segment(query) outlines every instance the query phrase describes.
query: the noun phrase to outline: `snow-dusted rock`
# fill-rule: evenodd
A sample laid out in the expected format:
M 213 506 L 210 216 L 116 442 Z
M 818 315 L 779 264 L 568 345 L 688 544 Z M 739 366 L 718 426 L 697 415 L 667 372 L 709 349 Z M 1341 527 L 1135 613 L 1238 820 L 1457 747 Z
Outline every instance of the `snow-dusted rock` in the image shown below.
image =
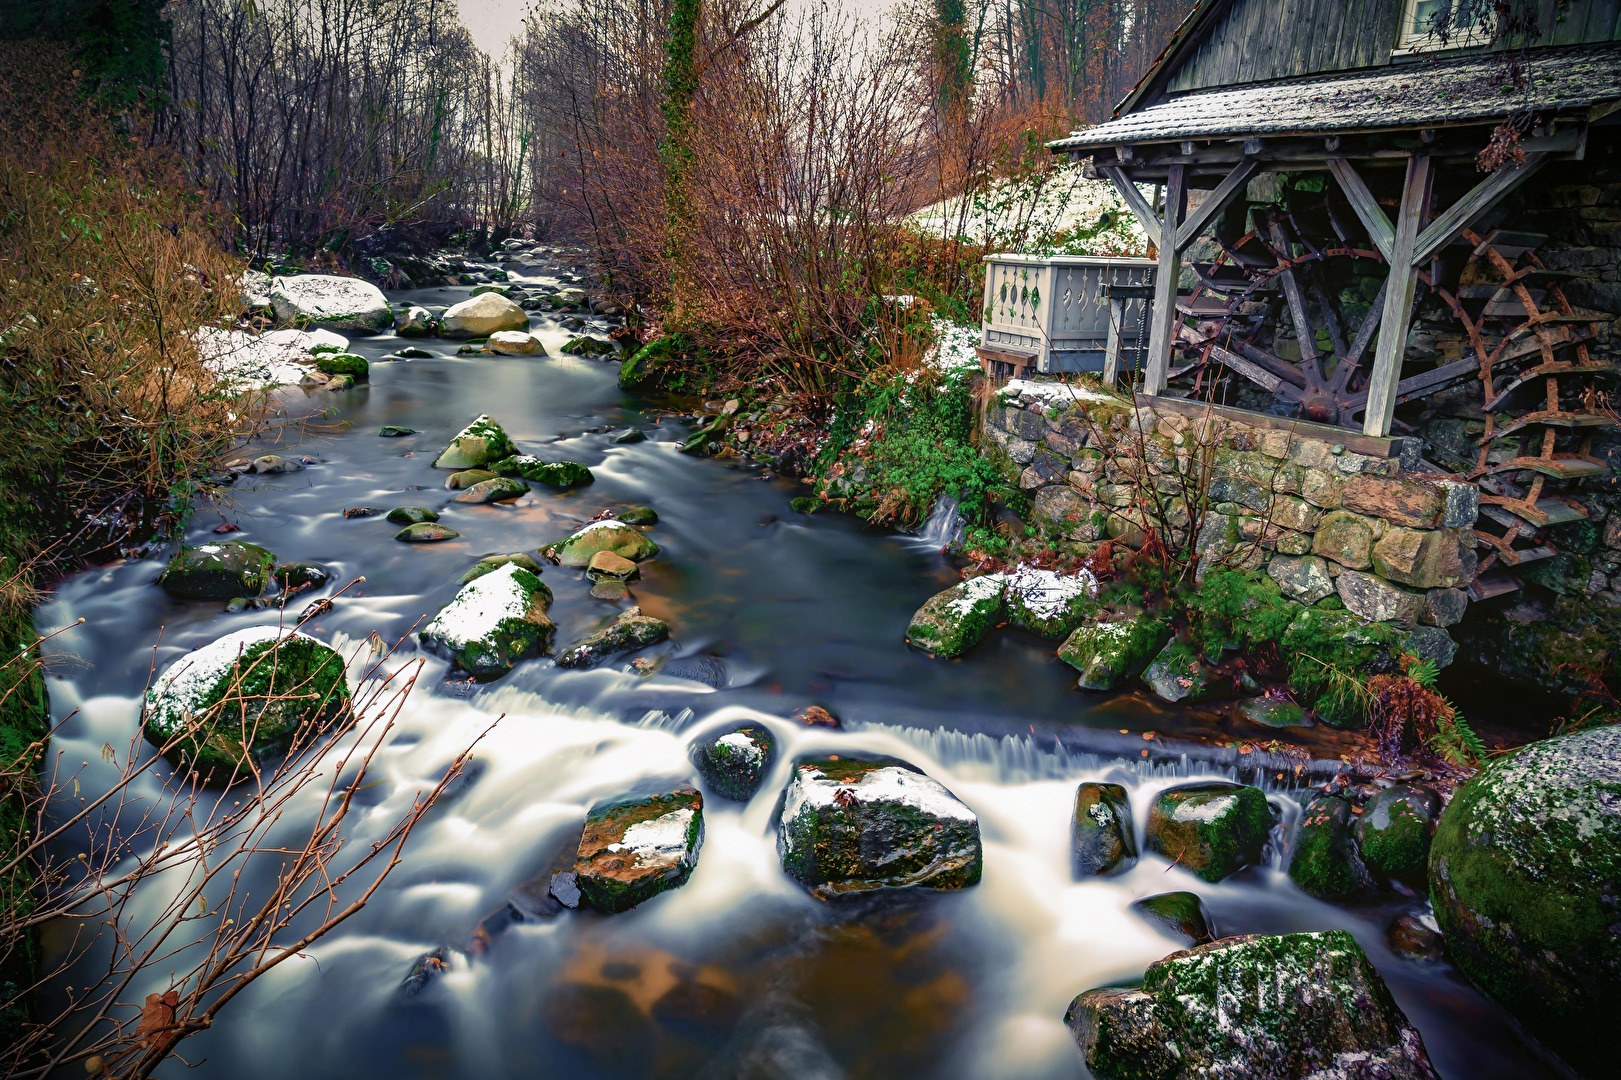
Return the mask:
M 489 335 L 487 346 L 490 352 L 500 355 L 531 355 L 544 354 L 545 350 L 540 340 L 526 331 L 516 330 L 494 332 Z
M 435 467 L 459 470 L 479 467 L 516 454 L 516 448 L 500 425 L 487 415 L 480 415 L 456 436 L 434 462 Z
M 658 554 L 658 545 L 639 530 L 618 520 L 610 519 L 588 524 L 563 541 L 544 550 L 565 567 L 587 567 L 592 557 L 600 551 L 610 551 L 624 558 L 639 562 Z
M 196 771 L 205 783 L 222 784 L 240 778 L 288 749 L 299 737 L 315 731 L 342 712 L 349 696 L 343 660 L 331 647 L 307 635 L 272 626 L 259 626 L 231 633 L 171 663 L 158 677 L 146 696 L 143 720 L 144 735 L 184 768 Z
M 778 852 L 785 870 L 814 893 L 824 897 L 876 889 L 918 886 L 951 890 L 978 883 L 982 872 L 983 857 L 978 816 L 943 786 L 907 763 L 889 759 L 840 757 L 798 761 L 785 796 L 778 832 Z
M 504 675 L 521 659 L 544 652 L 556 628 L 546 614 L 552 600 L 551 591 L 538 576 L 512 561 L 467 583 L 418 635 L 424 645 L 451 658 L 456 666 L 478 678 L 489 679 Z
M 589 811 L 577 853 L 574 882 L 584 902 L 603 912 L 621 912 L 686 882 L 695 868 L 703 836 L 703 801 L 699 791 L 683 785 L 671 791 L 649 795 L 635 795 L 596 804 Z
M 270 291 L 270 299 L 278 320 L 299 329 L 318 328 L 350 332 L 373 333 L 392 328 L 394 319 L 391 307 L 380 288 L 362 279 L 329 275 L 300 275 L 274 278 Z
M 348 349 L 348 339 L 329 331 L 286 329 L 255 335 L 240 330 L 205 327 L 197 331 L 195 337 L 204 366 L 232 389 L 248 389 L 297 384 L 309 375 L 318 353 L 323 351 L 342 352 Z
M 478 295 L 449 308 L 440 319 L 439 334 L 446 337 L 484 337 L 500 331 L 528 330 L 529 316 L 519 305 L 498 293 L 491 292 Z

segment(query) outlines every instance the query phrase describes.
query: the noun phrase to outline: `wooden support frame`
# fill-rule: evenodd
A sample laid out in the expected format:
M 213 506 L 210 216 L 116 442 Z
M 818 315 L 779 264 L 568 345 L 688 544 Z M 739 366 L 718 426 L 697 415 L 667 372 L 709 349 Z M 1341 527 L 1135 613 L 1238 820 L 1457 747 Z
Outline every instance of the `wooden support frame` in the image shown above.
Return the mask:
M 1397 221 L 1393 233 L 1390 269 L 1381 314 L 1379 331 L 1368 391 L 1368 403 L 1364 419 L 1364 434 L 1373 437 L 1387 437 L 1391 431 L 1416 284 L 1415 263 L 1420 232 L 1428 213 L 1432 193 L 1434 172 L 1432 159 L 1426 154 L 1414 154 L 1408 161 Z
M 1247 184 L 1259 167 L 1259 163 L 1252 159 L 1246 159 L 1238 164 L 1218 186 L 1178 227 L 1175 233 L 1175 242 L 1178 253 L 1184 252 L 1192 242 Z
M 1415 264 L 1426 264 L 1442 249 L 1458 237 L 1477 217 L 1531 177 L 1549 157 L 1546 153 L 1526 154 L 1525 163 L 1513 168 L 1505 168 L 1488 176 L 1426 227 L 1417 239 L 1413 256 Z
M 1343 158 L 1330 158 L 1328 166 L 1359 220 L 1367 230 L 1374 244 L 1387 263 L 1391 262 L 1394 239 L 1394 229 L 1375 197 L 1351 164 Z
M 1159 233 L 1162 241 L 1159 246 L 1153 306 L 1151 311 L 1150 342 L 1145 364 L 1143 392 L 1150 395 L 1162 394 L 1168 383 L 1169 364 L 1176 327 L 1180 318 L 1176 305 L 1178 280 L 1181 267 L 1180 253 L 1176 245 L 1177 230 L 1185 212 L 1185 171 L 1183 165 L 1172 165 L 1169 170 L 1165 193 L 1164 214 L 1159 223 Z
M 1138 218 L 1148 236 L 1149 241 L 1157 247 L 1161 246 L 1161 235 L 1158 217 L 1151 206 L 1136 186 L 1119 166 L 1102 166 L 1098 169 L 1113 183 L 1127 205 Z

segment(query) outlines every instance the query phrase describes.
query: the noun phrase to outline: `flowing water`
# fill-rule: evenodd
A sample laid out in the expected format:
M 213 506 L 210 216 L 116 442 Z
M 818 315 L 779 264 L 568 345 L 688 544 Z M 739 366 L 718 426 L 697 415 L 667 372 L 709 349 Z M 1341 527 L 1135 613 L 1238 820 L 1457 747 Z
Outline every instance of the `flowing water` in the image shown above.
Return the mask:
M 375 765 L 352 841 L 374 840 L 494 718 L 466 783 L 419 827 L 399 868 L 361 914 L 251 987 L 184 1050 L 201 1077 L 265 1077 L 1081 1077 L 1086 1072 L 1060 1018 L 1078 991 L 1131 978 L 1177 945 L 1129 913 L 1133 898 L 1180 888 L 1201 893 L 1223 934 L 1347 927 L 1361 940 L 1447 1077 L 1554 1075 L 1512 1022 L 1446 966 L 1397 958 L 1383 940 L 1390 919 L 1423 906 L 1416 897 L 1365 908 L 1332 907 L 1300 894 L 1273 861 L 1212 887 L 1152 856 L 1119 877 L 1074 882 L 1067 840 L 1075 784 L 1085 778 L 1127 785 L 1139 824 L 1156 790 L 1192 778 L 1235 774 L 1216 751 L 1187 757 L 1164 737 L 1220 734 L 1137 695 L 1085 696 L 1045 643 L 1003 632 L 958 664 L 933 661 L 902 644 L 910 612 L 955 577 L 939 550 L 956 524 L 943 503 L 921 539 L 881 533 L 845 517 L 791 513 L 795 485 L 751 469 L 678 455 L 679 423 L 616 389 L 616 365 L 575 358 L 457 358 L 444 342 L 427 342 L 436 359 L 374 364 L 370 387 L 312 397 L 321 414 L 282 428 L 273 451 L 317 459 L 301 473 L 242 479 L 228 504 L 199 512 L 188 540 L 200 543 L 223 518 L 283 559 L 319 562 L 335 571 L 331 591 L 362 575 L 310 629 L 351 655 L 374 633 L 407 641 L 391 662 L 417 662 L 409 632 L 454 594 L 456 577 L 480 555 L 538 548 L 615 503 L 653 504 L 661 553 L 632 585 L 637 603 L 675 628 L 658 674 L 643 678 L 618 661 L 584 672 L 528 660 L 500 682 L 473 688 L 432 657 Z M 774 803 L 795 754 L 813 751 L 892 753 L 938 778 L 979 813 L 985 841 L 984 882 L 960 893 L 889 896 L 841 906 L 819 903 L 782 874 L 775 851 Z M 132 559 L 61 582 L 39 619 L 45 629 L 86 621 L 53 642 L 52 706 L 66 720 L 57 747 L 92 794 L 115 770 L 97 755 L 130 745 L 148 672 L 225 633 L 280 618 L 273 609 L 225 615 L 217 604 L 174 602 L 153 584 L 160 562 Z M 570 850 L 589 804 L 655 782 L 692 777 L 686 749 L 693 736 L 746 717 L 771 727 L 783 752 L 761 795 L 748 805 L 709 799 L 701 858 L 689 884 L 622 915 L 558 912 L 524 887 Z M 596 484 L 560 495 L 540 489 L 510 506 L 448 505 L 443 518 L 462 538 L 437 545 L 402 545 L 381 516 L 345 519 L 345 507 L 447 504 L 433 456 L 477 412 L 492 413 L 526 452 L 589 464 Z M 561 644 L 581 637 L 613 614 L 578 572 L 547 568 Z M 413 997 L 400 986 L 414 959 L 441 944 L 452 948 L 448 970 Z M 786 717 L 814 702 L 843 717 L 845 731 L 803 727 Z M 1299 810 L 1280 773 L 1248 771 L 1271 791 L 1288 827 Z M 355 344 L 375 361 L 404 343 L 386 335 Z M 569 336 L 545 316 L 535 326 L 553 352 Z M 415 302 L 454 302 L 466 289 L 407 293 Z M 161 880 L 138 897 L 132 917 L 163 902 Z M 168 771 L 161 766 L 136 792 L 155 799 Z M 377 438 L 383 423 L 419 428 L 417 437 Z M 635 425 L 647 441 L 618 445 L 610 433 Z M 290 816 L 313 815 L 318 792 L 305 792 Z M 126 997 L 167 988 L 161 971 Z

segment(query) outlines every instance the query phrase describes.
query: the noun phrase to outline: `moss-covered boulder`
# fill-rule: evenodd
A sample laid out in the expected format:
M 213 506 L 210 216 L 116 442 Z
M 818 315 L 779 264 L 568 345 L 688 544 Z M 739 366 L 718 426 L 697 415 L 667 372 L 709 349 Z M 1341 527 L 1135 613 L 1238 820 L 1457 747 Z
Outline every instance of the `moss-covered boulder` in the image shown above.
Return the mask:
M 1147 846 L 1208 882 L 1220 881 L 1245 866 L 1258 863 L 1274 819 L 1266 796 L 1256 787 L 1223 782 L 1207 782 L 1174 787 L 1161 792 L 1151 806 L 1147 832 Z
M 1084 781 L 1077 789 L 1072 824 L 1072 865 L 1074 876 L 1081 878 L 1104 874 L 1133 865 L 1138 855 L 1127 793 L 1121 785 Z
M 1214 920 L 1205 904 L 1197 894 L 1185 891 L 1177 891 L 1140 898 L 1130 905 L 1129 909 L 1166 934 L 1181 939 L 1185 946 L 1195 946 L 1210 943 L 1216 939 Z
M 1090 572 L 1083 570 L 1074 574 L 1060 574 L 1054 571 L 1030 567 L 1019 567 L 1007 574 L 1004 586 L 1004 602 L 1008 621 L 1014 626 L 1053 640 L 1063 640 L 1097 611 L 1097 580 Z
M 796 763 L 783 804 L 776 843 L 785 872 L 821 898 L 880 889 L 918 886 L 939 889 L 957 889 L 978 883 L 982 874 L 983 857 L 978 816 L 943 786 L 905 762 L 884 758 L 838 758 L 807 759 Z
M 491 292 L 472 297 L 448 308 L 440 318 L 438 329 L 440 336 L 458 338 L 484 338 L 496 332 L 512 330 L 527 330 L 529 323 L 528 314 L 517 304 L 498 293 Z
M 1364 1080 L 1436 1080 L 1419 1033 L 1407 1020 L 1362 949 L 1346 931 L 1232 937 L 1173 954 L 1147 968 L 1141 988 L 1099 988 L 1080 994 L 1064 1016 L 1092 1075 L 1100 1080 L 1177 1080 L 1208 1077 L 1303 1078 L 1343 1077 Z
M 1081 673 L 1078 684 L 1083 689 L 1102 691 L 1115 689 L 1140 674 L 1169 641 L 1172 632 L 1166 624 L 1142 612 L 1086 622 L 1077 627 L 1057 650 L 1058 658 Z
M 1337 795 L 1328 794 L 1315 797 L 1304 809 L 1295 838 L 1288 873 L 1296 885 L 1309 894 L 1324 899 L 1342 899 L 1364 893 L 1371 884 L 1370 876 L 1358 852 L 1352 835 L 1355 812 L 1350 801 Z
M 478 561 L 458 579 L 460 584 L 466 584 L 509 564 L 514 564 L 527 571 L 538 576 L 544 571 L 540 562 L 532 556 L 523 552 L 513 552 L 488 556 Z
M 257 545 L 239 541 L 228 541 L 181 548 L 157 580 L 166 592 L 175 597 L 186 599 L 228 600 L 239 596 L 256 597 L 266 589 L 276 558 L 270 551 Z
M 761 725 L 744 723 L 695 741 L 690 752 L 690 758 L 707 786 L 717 794 L 729 799 L 746 802 L 753 797 L 772 768 L 776 754 L 776 740 L 769 730 Z
M 1270 694 L 1265 694 L 1259 697 L 1247 698 L 1238 703 L 1235 710 L 1239 717 L 1252 723 L 1275 729 L 1310 727 L 1315 725 L 1304 708 L 1286 697 Z
M 159 676 L 145 697 L 143 733 L 184 770 L 195 770 L 206 784 L 225 784 L 244 777 L 322 729 L 341 714 L 349 698 L 343 658 L 329 646 L 309 636 L 272 626 L 258 626 L 232 633 L 171 663 Z
M 618 381 L 621 388 L 628 391 L 644 391 L 656 386 L 661 376 L 661 372 L 671 357 L 679 351 L 681 344 L 677 338 L 665 337 L 649 343 L 636 350 L 632 355 L 621 363 Z
M 435 467 L 458 470 L 481 467 L 516 454 L 516 448 L 500 425 L 486 415 L 480 415 L 452 439 L 450 443 L 434 462 Z
M 561 668 L 582 668 L 594 666 L 621 652 L 638 650 L 662 642 L 669 637 L 669 626 L 662 621 L 642 614 L 639 608 L 633 607 L 623 612 L 611 623 L 571 646 L 558 657 L 557 662 Z
M 526 494 L 531 490 L 528 484 L 514 477 L 499 476 L 486 480 L 480 481 L 461 491 L 452 500 L 460 503 L 481 504 L 512 501 Z
M 307 588 L 319 588 L 331 580 L 331 572 L 315 563 L 284 563 L 276 567 L 273 573 L 273 579 L 279 588 L 287 592 L 291 592 Z
M 594 482 L 594 477 L 589 468 L 577 462 L 569 461 L 548 462 L 529 455 L 515 455 L 496 462 L 490 467 L 502 476 L 519 477 L 526 480 L 562 490 L 586 485 Z
M 595 804 L 588 812 L 575 863 L 575 882 L 582 900 L 597 910 L 610 913 L 623 912 L 659 894 L 685 884 L 696 865 L 703 836 L 703 802 L 699 791 L 684 785 L 668 792 L 629 796 Z
M 460 537 L 459 532 L 434 522 L 420 522 L 406 526 L 396 534 L 395 539 L 400 542 L 413 543 L 432 543 L 448 541 Z
M 615 346 L 611 341 L 586 335 L 574 337 L 560 348 L 560 352 L 566 355 L 577 356 L 605 356 L 614 354 L 617 350 Z
M 1595 1076 L 1613 1074 L 1615 1055 L 1606 1036 L 1621 998 L 1621 739 L 1621 727 L 1608 726 L 1532 744 L 1493 762 L 1457 791 L 1439 820 L 1430 851 L 1429 878 L 1433 908 L 1454 963 L 1474 982 L 1508 1008 L 1579 1071 Z
M 1143 673 L 1142 680 L 1158 697 L 1167 702 L 1192 704 L 1218 697 L 1222 689 L 1214 668 L 1188 643 L 1181 641 L 1171 641 L 1154 658 Z
M 365 357 L 353 353 L 341 352 L 339 353 L 324 353 L 316 356 L 314 365 L 318 371 L 331 376 L 349 375 L 356 382 L 367 382 L 369 378 L 369 363 Z
M 480 679 L 491 679 L 506 674 L 519 660 L 542 653 L 550 643 L 555 627 L 546 614 L 552 600 L 551 590 L 536 575 L 511 561 L 467 583 L 418 635 L 425 646 L 450 658 L 457 667 Z
M 905 636 L 906 642 L 937 657 L 948 658 L 960 657 L 981 640 L 985 634 L 1004 614 L 1004 575 L 992 574 L 966 580 L 931 597 L 913 616 Z
M 438 512 L 429 508 L 416 506 L 404 506 L 391 509 L 386 516 L 386 520 L 391 523 L 401 525 L 412 525 L 425 522 L 437 522 L 440 516 Z
M 616 513 L 615 517 L 626 524 L 638 526 L 649 526 L 657 524 L 660 518 L 652 507 L 644 505 L 635 505 L 626 507 Z
M 632 561 L 642 561 L 656 555 L 659 550 L 657 544 L 639 530 L 615 519 L 592 522 L 561 542 L 547 549 L 547 554 L 565 567 L 587 567 L 592 557 L 600 551 L 608 551 Z
M 1435 790 L 1420 784 L 1397 784 L 1376 794 L 1366 802 L 1355 826 L 1356 838 L 1362 859 L 1370 870 L 1380 878 L 1416 883 L 1422 881 L 1426 872 L 1431 841 L 1441 810 L 1441 798 Z

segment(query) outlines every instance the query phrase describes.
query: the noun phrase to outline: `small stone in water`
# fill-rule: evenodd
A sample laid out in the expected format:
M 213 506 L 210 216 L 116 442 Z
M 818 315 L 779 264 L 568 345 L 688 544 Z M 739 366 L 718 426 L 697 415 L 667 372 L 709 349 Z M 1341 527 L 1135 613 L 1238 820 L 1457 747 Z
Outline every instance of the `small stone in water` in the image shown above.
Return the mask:
M 379 428 L 378 435 L 381 437 L 402 437 L 412 435 L 418 433 L 416 429 L 410 427 L 394 425 L 386 425 Z
M 346 519 L 374 516 L 377 512 L 376 508 L 361 506 L 357 507 L 345 508 L 342 512 L 342 516 Z
M 659 520 L 658 514 L 651 507 L 643 505 L 626 507 L 622 512 L 615 515 L 616 519 L 626 524 L 638 526 L 649 526 L 657 524 Z
M 458 538 L 460 534 L 444 526 L 429 522 L 420 522 L 406 527 L 396 534 L 396 540 L 415 543 L 428 543 Z
M 550 895 L 566 908 L 577 909 L 580 902 L 580 892 L 577 882 L 577 875 L 572 871 L 562 871 L 552 874 L 549 889 Z
M 419 523 L 437 521 L 440 515 L 435 511 L 424 507 L 396 507 L 388 513 L 386 520 L 391 523 L 403 525 L 413 525 Z
M 630 428 L 619 432 L 614 435 L 611 442 L 615 444 L 632 444 L 641 442 L 645 440 L 645 434 L 637 428 Z
M 628 586 L 623 580 L 613 579 L 606 579 L 594 583 L 589 594 L 592 598 L 612 602 L 621 602 L 630 598 L 630 592 Z
M 302 470 L 303 464 L 296 460 L 284 458 L 278 455 L 270 454 L 254 459 L 250 467 L 249 471 L 259 474 L 279 474 Z
M 334 605 L 332 600 L 328 598 L 321 598 L 306 606 L 298 617 L 300 623 L 305 622 L 329 612 L 333 609 Z

